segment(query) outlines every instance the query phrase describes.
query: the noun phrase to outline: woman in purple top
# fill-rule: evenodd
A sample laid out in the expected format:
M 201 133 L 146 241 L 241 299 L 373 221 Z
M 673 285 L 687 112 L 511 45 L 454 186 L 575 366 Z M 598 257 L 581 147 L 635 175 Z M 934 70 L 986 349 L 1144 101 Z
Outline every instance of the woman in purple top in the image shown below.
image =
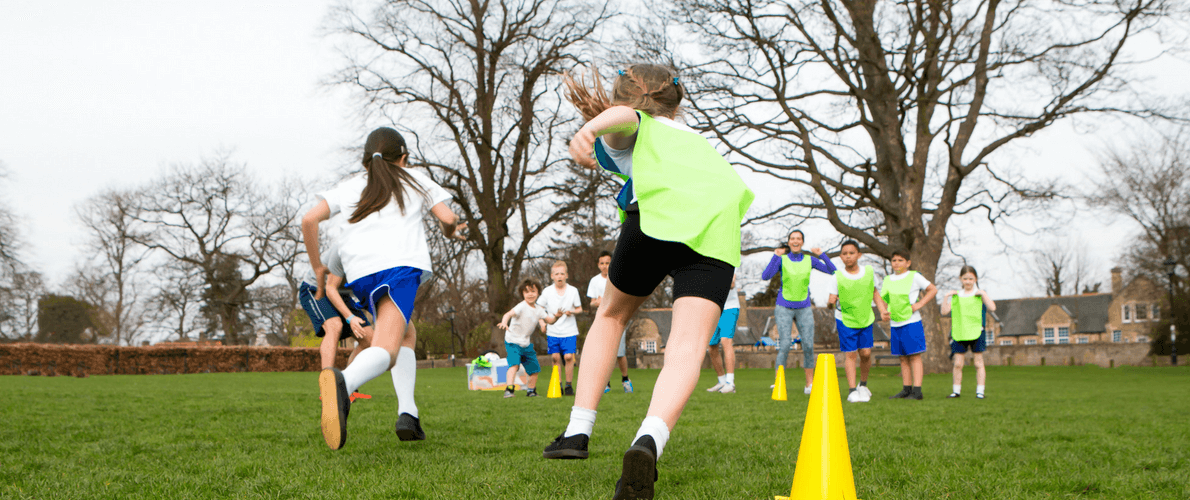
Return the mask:
M 779 335 L 779 346 L 776 362 L 777 366 L 784 366 L 790 349 L 792 325 L 796 322 L 803 350 L 806 381 L 804 393 L 810 395 L 816 362 L 814 354 L 814 340 L 815 324 L 809 290 L 811 268 L 832 276 L 836 269 L 827 255 L 822 252 L 820 248 L 812 248 L 809 254 L 803 253 L 804 234 L 799 230 L 793 230 L 788 236 L 788 248 L 778 248 L 762 275 L 762 279 L 767 280 L 780 276 L 782 286 L 776 298 L 774 313 Z

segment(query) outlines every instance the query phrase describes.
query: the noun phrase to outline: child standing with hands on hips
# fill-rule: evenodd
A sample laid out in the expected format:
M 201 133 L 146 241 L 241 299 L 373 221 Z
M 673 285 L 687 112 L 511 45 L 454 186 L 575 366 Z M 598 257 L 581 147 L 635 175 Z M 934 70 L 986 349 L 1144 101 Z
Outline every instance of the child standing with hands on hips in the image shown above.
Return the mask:
M 591 168 L 598 166 L 621 177 L 626 183 L 617 197 L 623 222 L 609 271 L 609 281 L 584 344 L 584 362 L 580 367 L 576 399 L 567 428 L 542 452 L 545 458 L 586 458 L 597 408 L 615 359 L 617 344 L 627 322 L 667 274 L 673 278 L 673 320 L 663 368 L 658 376 L 646 416 L 623 457 L 621 476 L 614 490 L 614 499 L 652 499 L 657 475 L 656 464 L 698 380 L 706 346 L 722 312 L 740 256 L 740 224 L 754 196 L 731 166 L 699 132 L 675 121 L 684 93 L 677 74 L 666 66 L 639 64 L 621 70 L 608 97 L 597 74 L 592 89 L 566 75 L 567 98 L 580 111 L 586 123 L 570 142 L 570 152 L 577 164 Z
M 894 274 L 883 278 L 881 296 L 887 304 L 890 322 L 890 352 L 900 358 L 903 389 L 888 399 L 908 399 L 919 400 L 923 399 L 921 388 L 923 377 L 922 353 L 926 352 L 926 342 L 923 324 L 919 310 L 935 298 L 937 288 L 919 273 L 909 270 L 911 263 L 909 251 L 898 249 L 893 252 L 891 262 Z
M 424 174 L 407 168 L 408 152 L 404 138 L 392 128 L 380 128 L 369 134 L 364 147 L 363 164 L 366 173 L 349 178 L 330 190 L 318 194 L 321 201 L 302 218 L 303 237 L 310 261 L 320 287 L 325 281 L 327 267 L 322 263 L 318 245 L 319 223 L 342 211 L 351 214 L 339 240 L 340 255 L 350 289 L 375 318 L 372 346 L 363 350 L 347 368 L 341 371 L 333 367 L 323 369 L 318 378 L 322 407 L 321 426 L 324 439 L 332 449 L 340 449 L 346 442 L 346 422 L 350 406 L 349 395 L 365 383 L 391 369 L 394 381 L 407 380 L 408 395 L 398 393 L 399 415 L 395 428 L 400 441 L 425 439 L 412 395 L 416 366 L 414 351 L 407 340 L 412 339 L 413 326 L 410 322 L 415 297 L 423 273 L 431 272 L 431 261 L 422 218 L 428 211 L 438 219 L 446 236 L 464 239 L 460 231 L 466 227 L 445 203 L 451 196 Z
M 978 287 L 978 274 L 972 266 L 963 266 L 960 271 L 960 277 L 963 289 L 959 291 L 947 291 L 941 306 L 942 315 L 951 314 L 952 338 L 951 345 L 953 364 L 953 392 L 947 398 L 958 398 L 961 394 L 962 372 L 965 361 L 965 354 L 968 350 L 972 351 L 976 370 L 976 398 L 985 399 L 986 372 L 982 353 L 986 350 L 986 332 L 984 328 L 987 312 L 996 310 L 996 304 L 985 291 Z

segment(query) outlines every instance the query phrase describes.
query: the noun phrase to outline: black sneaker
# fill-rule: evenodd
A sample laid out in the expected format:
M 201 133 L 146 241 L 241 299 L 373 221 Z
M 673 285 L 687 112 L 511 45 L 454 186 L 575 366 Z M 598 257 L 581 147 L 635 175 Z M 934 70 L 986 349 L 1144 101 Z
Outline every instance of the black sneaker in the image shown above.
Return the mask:
M 959 393 L 951 393 L 951 394 L 946 397 L 949 398 L 957 398 L 961 397 L 961 394 Z
M 656 467 L 656 446 L 652 436 L 645 435 L 638 439 L 626 452 L 623 458 L 622 476 L 617 483 L 613 500 L 646 499 L 654 499 L 654 484 L 659 477 Z
M 574 396 L 575 394 L 573 387 L 570 385 L 566 385 L 563 390 L 562 395 L 567 396 Z
M 526 397 L 537 397 L 538 395 L 537 391 L 534 389 L 528 389 L 526 393 Z
M 395 431 L 400 441 L 416 441 L 425 440 L 425 434 L 420 425 L 420 420 L 408 413 L 402 413 L 397 420 L 395 426 Z
M 321 371 L 319 377 L 319 388 L 322 410 L 320 423 L 323 436 L 325 441 L 331 449 L 337 450 L 343 447 L 346 441 L 346 423 L 351 403 L 350 394 L 347 390 L 341 370 L 331 367 Z
M 503 397 L 506 398 L 511 398 L 515 396 L 515 391 L 512 386 L 509 386 L 505 389 Z
M 919 390 L 911 390 L 909 395 L 904 398 L 906 399 L 919 400 L 923 400 L 923 393 Z
M 903 388 L 900 392 L 888 397 L 888 399 L 903 399 L 909 397 L 911 390 Z
M 549 459 L 586 459 L 589 455 L 588 450 L 589 436 L 586 434 L 579 434 L 569 437 L 564 437 L 564 433 L 558 436 L 552 443 L 546 446 L 543 453 L 543 457 Z

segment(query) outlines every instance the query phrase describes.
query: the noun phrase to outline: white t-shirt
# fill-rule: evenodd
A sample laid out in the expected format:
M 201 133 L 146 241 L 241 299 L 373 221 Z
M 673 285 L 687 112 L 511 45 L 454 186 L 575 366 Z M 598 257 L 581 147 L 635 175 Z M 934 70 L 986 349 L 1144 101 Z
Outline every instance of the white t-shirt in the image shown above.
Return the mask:
M 911 304 L 916 303 L 920 297 L 920 293 L 932 284 L 922 274 L 915 272 L 913 280 L 910 286 L 909 299 Z M 893 327 L 901 327 L 916 322 L 920 322 L 922 319 L 919 311 L 914 311 L 912 316 L 908 320 L 899 322 L 897 321 L 891 321 L 890 325 Z M 886 277 L 886 279 L 903 279 L 906 273 Z
M 601 275 L 595 275 L 590 281 L 587 289 L 586 296 L 589 298 L 600 298 L 605 294 L 606 284 L 608 280 Z
M 577 287 L 567 284 L 563 293 L 559 295 L 555 286 L 551 285 L 542 291 L 537 303 L 544 308 L 547 314 L 555 314 L 560 310 L 572 310 L 581 306 L 579 293 Z M 547 337 L 570 337 L 577 336 L 579 332 L 576 319 L 573 315 L 562 315 L 553 325 L 547 325 Z
M 529 346 L 532 334 L 538 326 L 539 320 L 546 318 L 547 314 L 541 306 L 528 304 L 521 300 L 513 309 L 513 315 L 510 319 L 509 325 L 505 335 L 505 342 L 512 343 L 524 347 Z
M 724 310 L 733 309 L 739 309 L 740 305 L 737 286 L 733 286 L 730 290 L 727 298 L 723 307 Z
M 632 179 L 632 159 L 634 146 L 621 150 L 613 149 L 600 138 L 596 143 L 596 148 L 602 148 L 610 158 L 614 164 L 616 170 L 608 169 L 610 171 L 617 172 Z M 696 130 L 686 125 L 665 117 L 653 117 L 656 122 L 669 126 L 676 129 L 696 134 L 700 134 Z M 638 200 L 634 190 L 628 202 L 629 203 L 634 203 Z
M 860 266 L 859 272 L 855 274 L 848 273 L 844 267 L 840 267 L 836 270 L 836 274 L 840 274 L 848 279 L 855 280 L 861 279 L 864 275 L 866 266 Z M 828 287 L 829 294 L 834 295 L 838 297 L 838 278 L 828 280 Z M 879 290 L 881 285 L 880 278 L 874 275 L 873 277 L 875 290 Z M 835 311 L 835 315 L 836 319 L 842 320 L 843 316 L 840 308 L 836 304 Z
M 348 282 L 385 270 L 403 266 L 418 268 L 427 273 L 431 272 L 432 268 L 423 220 L 424 215 L 435 205 L 451 198 L 449 194 L 426 175 L 415 170 L 405 170 L 426 192 L 429 199 L 425 199 L 410 186 L 406 186 L 404 191 L 405 213 L 402 214 L 395 199 L 357 223 L 345 225 L 339 240 L 340 254 Z M 366 173 L 347 179 L 330 190 L 317 194 L 327 202 L 332 216 L 341 212 L 352 213 L 358 204 L 363 190 L 367 183 Z
M 329 273 L 341 277 L 345 276 L 337 245 L 332 245 L 322 256 L 323 263 L 327 266 Z M 312 268 L 308 268 L 303 277 L 303 282 L 312 287 L 318 287 L 315 275 Z

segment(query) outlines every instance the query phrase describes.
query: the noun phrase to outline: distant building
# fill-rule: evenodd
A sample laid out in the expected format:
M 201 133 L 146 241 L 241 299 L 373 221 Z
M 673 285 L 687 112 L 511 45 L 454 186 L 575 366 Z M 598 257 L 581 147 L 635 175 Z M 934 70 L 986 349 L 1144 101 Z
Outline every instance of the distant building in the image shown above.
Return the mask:
M 990 332 L 989 345 L 1033 345 L 1089 343 L 1148 343 L 1152 326 L 1161 319 L 1164 292 L 1161 287 L 1147 278 L 1139 276 L 1124 285 L 1120 268 L 1112 268 L 1112 293 L 1092 293 L 1083 295 L 996 300 L 997 310 L 994 318 L 989 318 Z

